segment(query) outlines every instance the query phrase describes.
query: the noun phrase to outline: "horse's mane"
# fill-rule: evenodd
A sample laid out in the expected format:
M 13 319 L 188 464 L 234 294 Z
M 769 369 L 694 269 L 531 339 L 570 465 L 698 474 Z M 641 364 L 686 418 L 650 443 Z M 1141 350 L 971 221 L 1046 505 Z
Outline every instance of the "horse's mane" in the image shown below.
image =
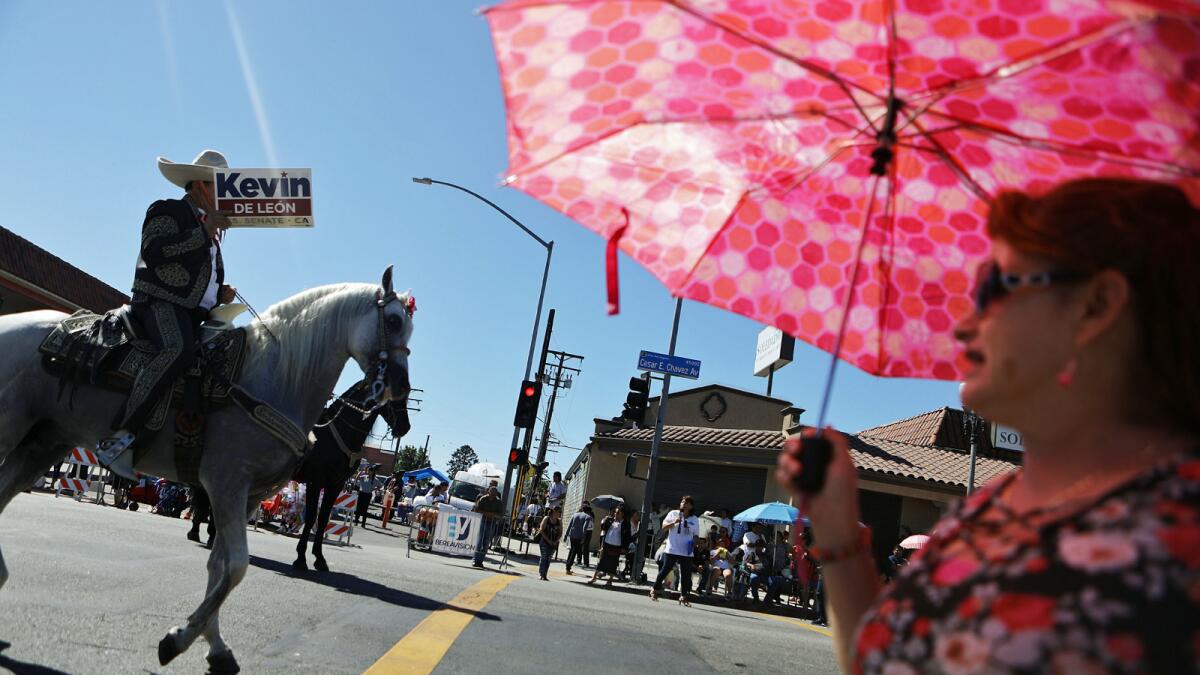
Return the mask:
M 329 356 L 325 351 L 330 344 L 346 343 L 344 332 L 350 330 L 354 320 L 374 310 L 378 286 L 364 283 L 342 283 L 308 289 L 271 306 L 251 325 L 257 329 L 252 331 L 257 342 L 261 345 L 272 339 L 267 331 L 279 339 L 280 359 L 273 365 L 260 361 L 252 366 L 247 362 L 247 375 L 261 367 L 274 368 L 273 379 L 288 391 L 299 391 Z M 407 294 L 400 294 L 401 301 L 407 301 Z

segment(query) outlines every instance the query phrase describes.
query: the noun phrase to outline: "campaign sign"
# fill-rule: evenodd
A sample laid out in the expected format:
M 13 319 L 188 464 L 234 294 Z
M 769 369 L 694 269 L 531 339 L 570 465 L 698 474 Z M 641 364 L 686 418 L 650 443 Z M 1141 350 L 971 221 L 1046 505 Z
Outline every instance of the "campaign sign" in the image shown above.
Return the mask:
M 216 169 L 214 173 L 217 211 L 228 211 L 231 227 L 313 227 L 311 169 Z
M 473 556 L 477 547 L 482 517 L 480 513 L 450 508 L 443 508 L 439 510 L 432 542 L 432 551 L 461 556 Z

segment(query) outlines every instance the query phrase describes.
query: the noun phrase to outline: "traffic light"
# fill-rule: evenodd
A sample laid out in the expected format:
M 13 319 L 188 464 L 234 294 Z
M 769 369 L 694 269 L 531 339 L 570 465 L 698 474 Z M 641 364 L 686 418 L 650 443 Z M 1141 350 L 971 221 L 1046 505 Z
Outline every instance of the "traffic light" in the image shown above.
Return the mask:
M 523 448 L 515 448 L 510 449 L 509 460 L 509 465 L 519 466 L 525 464 L 527 460 L 527 453 Z
M 630 379 L 629 385 L 630 391 L 627 395 L 627 399 L 621 416 L 632 421 L 639 426 L 644 426 L 649 397 L 650 381 L 648 373 L 643 377 L 634 377 Z
M 538 406 L 540 401 L 541 383 L 527 380 L 522 382 L 514 419 L 514 426 L 532 430 L 536 422 Z

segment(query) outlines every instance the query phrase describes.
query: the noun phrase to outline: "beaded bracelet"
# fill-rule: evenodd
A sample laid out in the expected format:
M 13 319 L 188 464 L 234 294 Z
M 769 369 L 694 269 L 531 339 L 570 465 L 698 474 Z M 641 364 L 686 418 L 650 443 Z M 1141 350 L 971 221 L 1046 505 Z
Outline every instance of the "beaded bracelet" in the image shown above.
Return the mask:
M 815 545 L 809 547 L 809 553 L 817 562 L 822 564 L 836 562 L 854 557 L 869 549 L 871 545 L 871 529 L 865 525 L 859 524 L 859 536 L 854 542 L 838 548 L 830 549 Z

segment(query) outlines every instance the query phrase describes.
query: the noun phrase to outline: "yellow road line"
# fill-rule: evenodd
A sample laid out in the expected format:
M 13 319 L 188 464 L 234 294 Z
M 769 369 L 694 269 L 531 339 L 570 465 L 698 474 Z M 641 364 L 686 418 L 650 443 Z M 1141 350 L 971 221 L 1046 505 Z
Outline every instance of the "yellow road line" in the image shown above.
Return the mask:
M 436 668 L 446 653 L 477 612 L 481 610 L 505 587 L 520 577 L 496 574 L 469 587 L 427 617 L 399 641 L 383 656 L 365 671 L 363 675 L 379 675 L 395 673 L 414 674 L 429 674 Z
M 794 625 L 832 638 L 832 632 L 827 628 L 817 626 L 807 621 L 796 619 L 789 617 L 779 616 L 767 614 L 758 614 L 765 618 Z

